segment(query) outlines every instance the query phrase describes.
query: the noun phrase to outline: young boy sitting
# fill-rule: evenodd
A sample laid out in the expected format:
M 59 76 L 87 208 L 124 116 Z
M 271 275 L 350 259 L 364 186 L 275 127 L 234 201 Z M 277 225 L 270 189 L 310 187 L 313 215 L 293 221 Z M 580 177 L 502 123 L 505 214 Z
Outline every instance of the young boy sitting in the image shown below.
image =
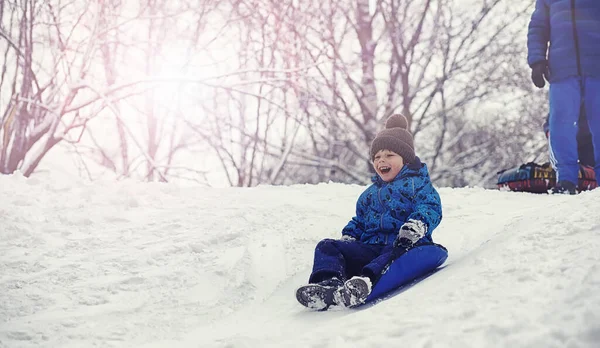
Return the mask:
M 442 213 L 440 197 L 431 182 L 426 165 L 415 156 L 412 134 L 407 130 L 408 126 L 407 118 L 397 113 L 386 120 L 386 129 L 377 134 L 371 145 L 370 155 L 376 174 L 372 179 L 373 183 L 360 196 L 356 205 L 356 214 L 343 230 L 341 239 L 324 239 L 316 245 L 313 268 L 308 284 L 299 288 L 296 293 L 297 300 L 306 307 L 317 310 L 323 310 L 332 305 L 348 307 L 363 303 L 369 294 L 372 286 L 379 278 L 385 268 L 400 249 L 405 250 L 422 243 L 433 243 L 431 234 L 441 221 Z

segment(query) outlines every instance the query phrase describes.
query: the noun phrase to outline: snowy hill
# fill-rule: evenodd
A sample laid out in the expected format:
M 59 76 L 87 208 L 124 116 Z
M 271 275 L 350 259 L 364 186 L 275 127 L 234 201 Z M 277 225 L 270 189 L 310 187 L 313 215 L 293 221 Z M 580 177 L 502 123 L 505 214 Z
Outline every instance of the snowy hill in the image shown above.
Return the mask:
M 443 204 L 444 218 L 433 238 L 449 249 L 447 267 L 397 296 L 361 310 L 337 310 L 320 313 L 308 311 L 295 302 L 294 289 L 308 280 L 314 246 L 323 237 L 336 237 L 353 214 L 355 201 L 365 187 L 335 184 L 220 189 L 110 181 L 88 184 L 69 178 L 24 178 L 17 175 L 0 177 L 0 347 L 320 347 L 511 347 L 600 347 L 600 190 L 573 196 L 530 195 L 479 189 L 439 189 Z

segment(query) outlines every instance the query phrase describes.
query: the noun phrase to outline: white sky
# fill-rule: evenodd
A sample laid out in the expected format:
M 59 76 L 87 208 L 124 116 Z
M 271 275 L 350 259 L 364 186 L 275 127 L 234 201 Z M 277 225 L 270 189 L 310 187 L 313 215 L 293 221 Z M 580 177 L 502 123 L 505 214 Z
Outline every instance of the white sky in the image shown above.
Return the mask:
M 444 269 L 397 296 L 362 310 L 337 310 L 321 313 L 308 311 L 295 302 L 294 291 L 308 279 L 315 244 L 324 237 L 335 238 L 353 214 L 355 201 L 365 187 L 354 185 L 328 184 L 281 187 L 227 188 L 180 187 L 172 184 L 101 181 L 90 184 L 66 175 L 42 174 L 26 179 L 18 175 L 0 177 L 0 333 L 0 347 L 241 347 L 478 347 L 554 347 L 593 348 L 600 342 L 600 223 L 597 217 L 600 206 L 600 191 L 586 192 L 577 196 L 554 196 L 512 193 L 476 188 L 456 189 L 440 188 L 444 217 L 440 227 L 433 232 L 434 239 L 449 249 L 449 258 Z

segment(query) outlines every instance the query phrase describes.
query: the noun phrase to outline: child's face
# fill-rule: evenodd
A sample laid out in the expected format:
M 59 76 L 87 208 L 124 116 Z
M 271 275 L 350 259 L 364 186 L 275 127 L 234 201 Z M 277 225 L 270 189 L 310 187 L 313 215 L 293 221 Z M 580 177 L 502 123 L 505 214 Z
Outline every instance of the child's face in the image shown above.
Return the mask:
M 392 181 L 398 174 L 404 165 L 403 158 L 398 154 L 392 151 L 383 149 L 377 152 L 374 157 L 373 164 L 377 174 L 380 176 L 383 181 L 388 182 Z

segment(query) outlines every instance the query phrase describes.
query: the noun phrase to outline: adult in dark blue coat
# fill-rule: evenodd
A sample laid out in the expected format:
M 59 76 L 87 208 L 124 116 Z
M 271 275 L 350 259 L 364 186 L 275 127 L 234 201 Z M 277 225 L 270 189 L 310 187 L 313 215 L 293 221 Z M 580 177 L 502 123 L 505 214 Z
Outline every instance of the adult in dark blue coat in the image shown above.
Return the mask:
M 578 169 L 577 134 L 579 127 L 578 123 L 581 106 L 585 109 L 590 132 L 592 136 L 595 158 L 595 168 L 596 180 L 600 182 L 600 0 L 537 0 L 529 25 L 528 38 L 528 63 L 532 70 L 532 80 L 537 87 L 541 88 L 545 86 L 544 77 L 550 84 L 549 98 L 550 108 L 549 128 L 550 159 L 557 173 L 558 182 L 554 192 L 576 193 L 578 178 Z

